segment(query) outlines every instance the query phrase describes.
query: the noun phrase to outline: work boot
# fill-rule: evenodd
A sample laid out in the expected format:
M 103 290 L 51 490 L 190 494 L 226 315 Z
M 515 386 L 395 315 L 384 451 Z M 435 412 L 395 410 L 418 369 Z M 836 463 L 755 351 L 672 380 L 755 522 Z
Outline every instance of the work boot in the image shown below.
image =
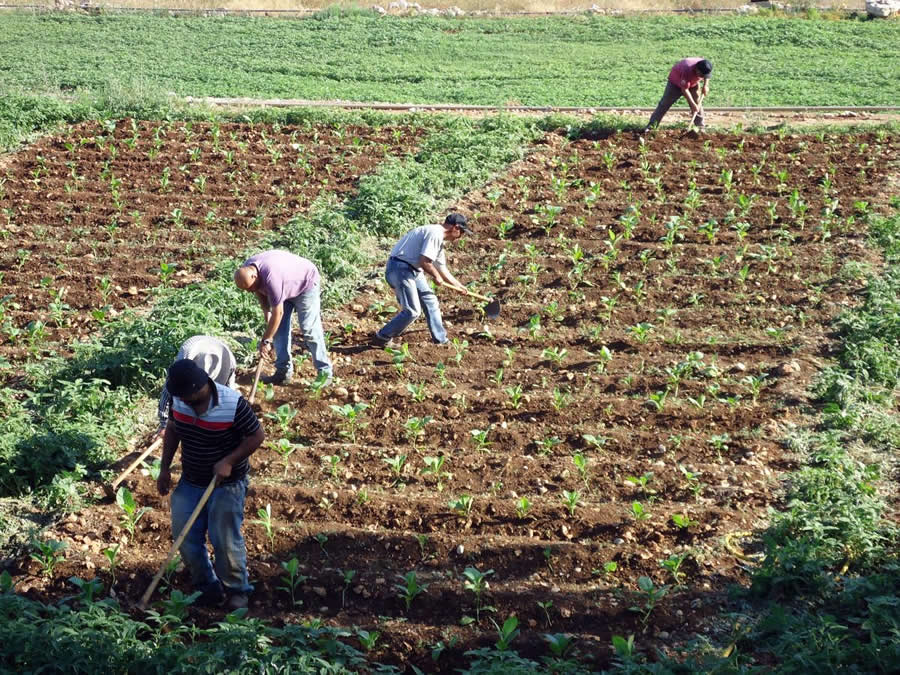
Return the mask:
M 292 373 L 287 371 L 276 371 L 274 374 L 260 378 L 263 383 L 275 385 L 283 385 L 290 384 L 292 377 Z
M 243 593 L 234 593 L 229 596 L 227 603 L 227 607 L 229 611 L 235 611 L 241 609 L 247 608 L 249 604 L 249 598 L 247 594 Z
M 371 344 L 377 347 L 383 347 L 381 348 L 389 347 L 393 345 L 393 338 L 383 337 L 377 332 L 373 334 L 371 340 Z
M 225 601 L 226 597 L 224 589 L 220 581 L 216 581 L 204 587 L 199 589 L 202 593 L 195 603 L 199 606 L 208 607 L 220 607 Z

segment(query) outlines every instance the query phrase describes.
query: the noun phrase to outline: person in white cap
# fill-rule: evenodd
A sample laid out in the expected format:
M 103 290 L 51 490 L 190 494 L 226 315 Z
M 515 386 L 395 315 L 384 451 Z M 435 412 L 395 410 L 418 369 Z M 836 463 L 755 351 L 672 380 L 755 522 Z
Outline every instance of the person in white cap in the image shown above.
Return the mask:
M 235 389 L 235 378 L 236 360 L 234 355 L 227 345 L 219 339 L 208 335 L 196 335 L 186 340 L 181 346 L 174 360 L 190 359 L 206 372 L 209 377 L 216 383 Z M 166 387 L 163 388 L 159 398 L 158 411 L 159 428 L 157 433 L 157 437 L 162 437 L 167 424 L 171 407 L 172 398 Z

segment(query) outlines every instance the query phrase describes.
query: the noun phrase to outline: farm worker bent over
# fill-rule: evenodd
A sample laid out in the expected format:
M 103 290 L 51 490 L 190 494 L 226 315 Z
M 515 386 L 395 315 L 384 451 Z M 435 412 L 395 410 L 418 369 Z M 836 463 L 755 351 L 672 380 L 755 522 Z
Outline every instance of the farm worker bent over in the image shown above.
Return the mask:
M 193 588 L 202 592 L 201 601 L 205 604 L 222 604 L 228 595 L 228 607 L 233 610 L 248 606 L 248 595 L 253 589 L 248 580 L 245 543 L 241 531 L 248 480 L 249 457 L 264 441 L 264 431 L 247 401 L 236 391 L 212 381 L 205 371 L 191 359 L 181 359 L 169 368 L 166 387 L 172 397 L 172 407 L 165 431 L 161 467 L 156 486 L 160 495 L 169 493 L 171 479 L 170 468 L 177 446 L 181 444 L 182 474 L 171 498 L 172 539 L 180 534 L 214 475 L 220 480 L 181 546 L 180 553 L 191 574 Z M 206 545 L 207 531 L 215 553 L 215 571 L 210 562 Z
M 275 371 L 273 375 L 261 378 L 263 382 L 271 384 L 286 384 L 290 382 L 293 372 L 291 349 L 291 313 L 296 309 L 304 343 L 312 358 L 318 378 L 327 382 L 332 378 L 332 365 L 327 352 L 321 318 L 320 303 L 320 273 L 313 262 L 284 250 L 269 250 L 252 256 L 235 271 L 234 280 L 239 289 L 253 292 L 259 301 L 267 324 L 258 348 L 262 357 L 269 357 L 274 346 L 275 357 Z
M 236 360 L 233 353 L 225 343 L 215 337 L 203 335 L 196 335 L 186 340 L 181 346 L 174 360 L 190 359 L 206 372 L 213 381 L 231 388 L 235 389 L 235 378 Z M 158 411 L 159 427 L 158 436 L 162 437 L 168 420 L 172 397 L 164 385 L 159 398 Z
M 464 216 L 458 212 L 447 215 L 443 224 L 426 225 L 412 229 L 395 244 L 386 265 L 385 278 L 394 291 L 401 309 L 387 324 L 374 334 L 372 342 L 379 346 L 386 346 L 424 312 L 427 325 L 433 341 L 438 344 L 445 344 L 448 340 L 443 324 L 437 297 L 426 280 L 425 273 L 433 278 L 437 286 L 449 285 L 464 293 L 468 293 L 467 289 L 452 275 L 447 267 L 443 243 L 457 241 L 465 233 L 472 233 Z
M 700 128 L 704 128 L 704 117 L 702 105 L 703 98 L 708 94 L 709 82 L 712 69 L 711 61 L 698 57 L 684 58 L 674 65 L 669 74 L 664 93 L 644 130 L 645 132 L 656 127 L 673 104 L 683 95 L 686 99 L 692 112 L 691 125 L 695 125 Z M 702 80 L 702 90 L 699 85 Z

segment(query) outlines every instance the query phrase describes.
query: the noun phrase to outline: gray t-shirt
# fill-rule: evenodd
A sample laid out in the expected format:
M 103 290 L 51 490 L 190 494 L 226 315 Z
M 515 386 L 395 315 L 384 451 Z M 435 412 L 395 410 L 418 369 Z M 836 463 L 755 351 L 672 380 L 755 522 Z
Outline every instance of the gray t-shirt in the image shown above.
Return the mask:
M 419 261 L 421 255 L 429 258 L 437 267 L 446 268 L 446 259 L 444 251 L 444 242 L 445 228 L 440 224 L 420 226 L 407 232 L 395 245 L 390 252 L 390 257 L 397 258 L 420 270 Z
M 227 345 L 216 337 L 199 335 L 190 338 L 183 343 L 174 360 L 189 359 L 193 361 L 205 371 L 214 382 L 233 388 L 235 387 L 235 379 L 236 359 Z M 158 417 L 161 429 L 165 428 L 167 423 L 171 404 L 171 396 L 163 385 L 158 407 Z

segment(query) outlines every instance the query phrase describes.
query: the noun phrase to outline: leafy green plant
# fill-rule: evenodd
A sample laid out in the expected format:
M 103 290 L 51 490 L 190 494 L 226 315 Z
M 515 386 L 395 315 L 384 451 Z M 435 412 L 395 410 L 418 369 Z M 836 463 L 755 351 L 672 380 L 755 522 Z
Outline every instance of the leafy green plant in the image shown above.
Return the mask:
M 474 440 L 477 450 L 481 451 L 485 451 L 491 446 L 491 442 L 487 440 L 490 429 L 474 429 L 470 430 L 470 434 Z
M 106 547 L 102 552 L 108 560 L 111 580 L 110 582 L 113 587 L 116 582 L 116 571 L 118 564 L 118 555 L 121 544 L 117 544 L 113 547 Z
M 288 436 L 290 429 L 290 425 L 299 412 L 298 410 L 293 408 L 288 402 L 280 406 L 272 413 L 267 413 L 266 417 L 275 421 L 279 428 L 281 436 Z
M 149 507 L 139 507 L 131 491 L 124 487 L 120 487 L 116 494 L 116 503 L 124 513 L 121 520 L 123 527 L 133 536 L 137 524 L 144 515 L 152 509 Z
M 501 652 L 507 651 L 512 642 L 520 633 L 518 627 L 518 619 L 514 616 L 509 616 L 500 627 L 496 622 L 493 622 L 498 632 L 498 639 L 495 645 L 497 650 Z
M 400 481 L 406 466 L 407 460 L 407 455 L 401 454 L 402 455 L 397 455 L 392 458 L 384 458 L 383 461 L 388 465 L 395 480 L 396 481 Z
M 404 431 L 407 439 L 415 448 L 418 442 L 425 434 L 425 429 L 428 424 L 434 420 L 431 416 L 425 416 L 421 417 L 410 417 L 404 424 Z
M 476 609 L 476 621 L 480 623 L 480 612 L 486 609 L 489 611 L 494 611 L 492 607 L 485 607 L 483 603 L 483 598 L 484 594 L 488 588 L 487 578 L 495 573 L 493 569 L 483 572 L 474 567 L 466 567 L 463 573 L 463 584 L 465 589 L 473 593 L 475 597 Z
M 375 648 L 377 641 L 380 636 L 380 632 L 376 631 L 369 631 L 357 628 L 356 633 L 361 645 L 366 651 L 370 651 Z
M 410 571 L 403 575 L 397 577 L 403 582 L 394 586 L 398 592 L 398 596 L 403 600 L 407 612 L 410 610 L 412 602 L 421 594 L 427 590 L 428 584 L 420 584 L 415 571 Z
M 639 502 L 636 501 L 631 504 L 631 513 L 635 520 L 640 521 L 649 519 L 650 515 L 649 511 Z
M 698 522 L 693 520 L 686 514 L 680 514 L 676 513 L 671 516 L 672 523 L 678 528 L 681 529 L 687 529 L 698 524 Z
M 581 494 L 577 491 L 564 491 L 561 496 L 561 498 L 569 512 L 570 516 L 574 516 L 576 508 L 581 502 Z
M 174 620 L 179 623 L 183 621 L 187 615 L 189 607 L 203 594 L 199 591 L 186 595 L 177 589 L 171 591 L 169 598 L 162 601 L 162 616 L 168 620 Z
M 272 518 L 271 504 L 269 502 L 264 509 L 259 509 L 257 513 L 258 519 L 252 521 L 253 523 L 261 525 L 264 529 L 265 534 L 269 542 L 270 550 L 274 551 L 274 543 L 276 532 Z
M 103 585 L 99 578 L 95 578 L 88 580 L 84 580 L 74 576 L 69 578 L 69 582 L 79 589 L 78 601 L 86 605 L 93 604 L 95 596 L 99 595 L 103 590 Z
M 687 552 L 680 554 L 672 554 L 666 559 L 660 561 L 660 566 L 667 570 L 672 576 L 673 581 L 676 585 L 681 583 L 684 579 L 686 575 L 685 572 L 681 571 L 681 566 L 689 554 Z
M 363 413 L 370 408 L 370 404 L 363 402 L 359 402 L 354 404 L 332 405 L 328 406 L 340 418 L 341 429 L 340 433 L 352 442 L 356 442 L 357 432 L 364 427 L 367 423 L 363 421 Z
M 524 395 L 522 385 L 517 385 L 513 387 L 508 387 L 504 390 L 508 398 L 508 403 L 511 408 L 516 410 L 520 408 L 522 404 L 522 400 Z
M 473 506 L 473 496 L 463 494 L 456 498 L 451 500 L 448 505 L 453 512 L 463 517 L 467 518 L 470 516 Z
M 524 519 L 527 515 L 531 507 L 531 503 L 526 496 L 522 496 L 516 500 L 515 504 L 516 514 L 520 519 Z
M 450 473 L 444 470 L 444 466 L 446 461 L 446 456 L 442 455 L 437 457 L 431 456 L 427 456 L 422 459 L 425 466 L 422 470 L 422 474 L 434 476 L 436 483 L 436 488 L 440 493 L 443 489 L 443 481 L 450 477 Z
M 278 588 L 290 594 L 291 606 L 297 606 L 302 604 L 303 600 L 298 600 L 296 596 L 298 587 L 307 581 L 308 577 L 299 573 L 299 563 L 296 557 L 288 561 L 281 561 L 281 568 L 286 572 L 285 576 L 279 577 L 282 584 Z
M 629 611 L 635 612 L 641 615 L 641 623 L 645 630 L 650 616 L 659 603 L 667 594 L 670 589 L 666 586 L 655 586 L 653 582 L 649 577 L 643 576 L 638 578 L 638 586 L 639 590 L 637 596 L 641 604 L 636 605 L 629 607 Z

